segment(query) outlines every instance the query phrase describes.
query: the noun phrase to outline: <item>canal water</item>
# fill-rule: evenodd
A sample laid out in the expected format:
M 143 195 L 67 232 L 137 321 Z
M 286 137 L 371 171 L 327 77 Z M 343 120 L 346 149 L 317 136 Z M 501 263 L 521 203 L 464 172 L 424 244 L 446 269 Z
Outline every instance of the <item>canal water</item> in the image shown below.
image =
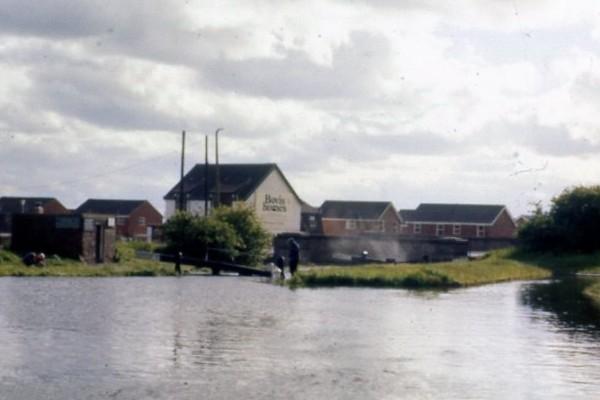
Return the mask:
M 190 277 L 182 278 L 110 278 L 106 279 L 56 278 L 0 278 L 0 399 L 400 399 L 591 399 L 600 397 L 600 315 L 577 295 L 576 282 L 516 282 L 442 292 L 345 288 L 291 290 L 254 279 L 226 277 Z

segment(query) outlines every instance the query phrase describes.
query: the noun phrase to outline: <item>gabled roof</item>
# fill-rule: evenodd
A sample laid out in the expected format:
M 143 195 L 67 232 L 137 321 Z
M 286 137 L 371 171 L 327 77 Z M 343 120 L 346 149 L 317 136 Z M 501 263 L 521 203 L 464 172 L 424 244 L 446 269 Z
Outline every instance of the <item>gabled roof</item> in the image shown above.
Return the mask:
M 399 215 L 404 222 L 444 223 L 492 224 L 500 214 L 505 209 L 504 205 L 463 204 L 441 204 L 425 203 L 419 205 L 416 210 L 400 210 Z
M 49 202 L 54 201 L 58 202 L 60 204 L 55 198 L 45 197 L 0 197 L 0 213 L 19 213 L 23 212 L 28 213 L 33 213 L 35 209 L 35 206 L 39 203 L 42 207 Z M 23 207 L 21 202 L 24 200 Z
M 268 163 L 264 164 L 220 164 L 219 169 L 220 193 L 234 195 L 240 200 L 245 200 L 253 194 L 260 185 L 269 175 L 274 170 L 279 173 L 290 190 L 299 201 L 301 200 L 287 180 L 277 165 L 273 163 Z M 183 177 L 184 191 L 184 195 L 191 200 L 205 200 L 205 174 L 206 166 L 203 164 L 197 164 Z M 209 195 L 216 192 L 216 165 L 210 164 L 207 171 L 208 189 Z M 180 182 L 173 187 L 164 197 L 165 200 L 175 200 L 179 195 Z
M 304 214 L 318 214 L 319 212 L 319 208 L 317 207 L 315 207 L 303 201 L 301 203 L 301 213 Z
M 417 211 L 415 210 L 414 210 L 403 209 L 398 211 L 400 218 L 403 222 L 415 221 L 417 219 L 415 219 L 417 215 Z
M 145 202 L 145 200 L 130 200 L 108 199 L 88 199 L 76 209 L 76 213 L 98 214 L 115 215 L 119 215 L 123 216 L 131 214 L 134 210 Z
M 352 201 L 325 201 L 320 207 L 322 218 L 341 219 L 361 219 L 378 220 L 389 206 L 393 206 L 391 202 Z

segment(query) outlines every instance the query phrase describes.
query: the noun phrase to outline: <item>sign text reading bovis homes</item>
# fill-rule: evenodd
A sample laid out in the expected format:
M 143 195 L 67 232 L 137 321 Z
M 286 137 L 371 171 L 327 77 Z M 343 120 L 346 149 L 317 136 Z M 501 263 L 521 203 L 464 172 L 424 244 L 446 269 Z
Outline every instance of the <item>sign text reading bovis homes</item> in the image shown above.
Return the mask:
M 286 204 L 286 200 L 281 195 L 277 196 L 272 196 L 266 193 L 263 204 L 263 211 L 278 212 L 287 212 Z

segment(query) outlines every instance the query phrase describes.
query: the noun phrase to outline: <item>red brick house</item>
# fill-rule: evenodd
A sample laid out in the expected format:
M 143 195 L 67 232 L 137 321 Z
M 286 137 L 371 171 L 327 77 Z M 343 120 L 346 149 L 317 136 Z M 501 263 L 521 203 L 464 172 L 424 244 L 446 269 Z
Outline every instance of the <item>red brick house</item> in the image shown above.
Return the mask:
M 106 216 L 115 218 L 116 236 L 130 238 L 146 238 L 148 227 L 154 228 L 162 225 L 162 216 L 147 200 L 125 200 L 103 199 L 88 199 L 74 211 L 77 213 L 93 215 Z
M 456 204 L 433 204 L 420 204 L 415 210 L 400 210 L 399 214 L 402 224 L 400 232 L 404 235 L 431 236 L 449 236 L 470 239 L 511 239 L 516 237 L 517 225 L 504 205 Z
M 331 236 L 349 236 L 365 234 L 397 234 L 400 230 L 401 221 L 396 210 L 391 202 L 347 201 L 325 201 L 320 208 L 321 221 L 323 234 Z
M 51 215 L 68 213 L 68 211 L 64 205 L 54 198 L 44 197 L 0 197 L 0 234 L 10 234 L 12 225 L 12 216 L 15 214 L 53 214 Z

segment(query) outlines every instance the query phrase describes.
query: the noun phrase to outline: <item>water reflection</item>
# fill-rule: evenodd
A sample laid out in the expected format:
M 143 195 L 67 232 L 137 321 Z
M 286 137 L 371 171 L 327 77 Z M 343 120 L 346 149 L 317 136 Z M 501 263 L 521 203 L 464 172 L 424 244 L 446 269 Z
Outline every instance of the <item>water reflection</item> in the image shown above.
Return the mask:
M 545 318 L 566 332 L 588 335 L 596 339 L 600 339 L 600 311 L 592 305 L 590 301 L 582 295 L 582 290 L 591 283 L 588 279 L 574 278 L 563 279 L 544 282 L 532 283 L 523 286 L 520 296 L 522 303 L 538 310 L 546 312 Z M 540 313 L 535 315 L 540 318 Z
M 512 398 L 591 398 L 600 391 L 600 350 L 595 321 L 590 321 L 587 309 L 575 308 L 578 312 L 561 309 L 563 289 L 552 284 L 511 283 L 448 291 L 424 291 L 349 289 L 290 290 L 251 279 L 207 277 L 200 278 L 106 279 L 0 279 L 0 399 L 117 398 L 121 399 L 272 398 L 301 399 L 313 398 L 350 399 L 411 398 L 499 399 Z

